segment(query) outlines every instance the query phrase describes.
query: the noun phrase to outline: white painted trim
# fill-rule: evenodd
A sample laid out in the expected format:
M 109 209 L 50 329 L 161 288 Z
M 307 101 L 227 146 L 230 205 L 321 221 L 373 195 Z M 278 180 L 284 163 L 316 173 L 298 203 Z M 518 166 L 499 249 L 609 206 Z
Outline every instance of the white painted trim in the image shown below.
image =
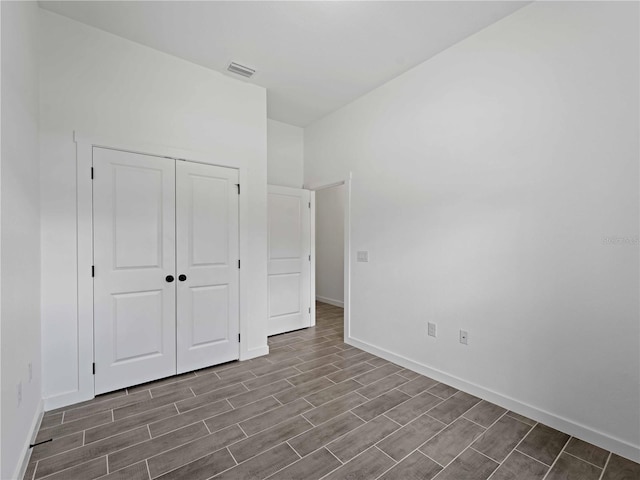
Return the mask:
M 224 159 L 228 163 L 212 162 L 212 154 L 159 145 L 122 143 L 116 140 L 85 136 L 74 130 L 74 140 L 76 144 L 76 188 L 77 222 L 77 281 L 78 303 L 77 307 L 78 323 L 78 370 L 77 389 L 44 399 L 44 406 L 47 411 L 94 398 L 95 394 L 92 366 L 94 359 L 93 304 L 93 282 L 90 274 L 93 263 L 93 228 L 91 171 L 93 147 L 107 148 L 141 154 L 178 159 L 230 168 L 238 169 L 240 185 L 248 185 L 246 166 L 230 159 Z M 247 341 L 249 337 L 248 331 L 247 302 L 250 296 L 248 276 L 240 274 L 240 302 L 239 317 L 241 337 L 239 359 L 244 360 L 268 354 L 268 346 L 249 349 Z M 240 195 L 239 204 L 239 238 L 240 258 L 249 258 L 248 241 L 250 231 L 248 221 L 248 203 L 244 200 L 246 196 Z
M 344 308 L 344 303 L 345 302 L 334 299 L 326 297 L 316 295 L 316 300 L 320 302 L 332 305 L 337 307 Z
M 344 332 L 344 338 L 350 338 L 351 334 L 350 327 L 350 320 L 351 316 L 350 311 L 351 297 L 350 299 L 351 289 L 351 203 L 352 181 L 352 173 L 351 171 L 345 181 L 344 204 L 344 287 L 343 300 Z
M 344 309 L 343 315 L 344 317 L 344 339 L 350 338 L 350 304 L 351 282 L 351 202 L 352 172 L 349 173 L 346 179 L 303 187 L 314 192 L 342 185 L 345 185 L 344 200 L 344 256 L 343 260 L 344 276 L 344 299 L 340 306 Z M 314 252 L 314 269 L 315 267 L 315 250 Z M 315 241 L 315 227 L 314 229 L 314 243 Z M 317 299 L 322 298 L 316 296 Z M 335 305 L 335 303 L 330 304 Z
M 612 437 L 602 432 L 591 429 L 583 425 L 483 387 L 476 384 L 421 363 L 412 360 L 404 356 L 376 346 L 364 341 L 351 337 L 346 337 L 345 343 L 356 347 L 406 368 L 444 383 L 510 410 L 565 433 L 612 452 L 636 462 L 640 462 L 640 446 L 635 446 L 618 438 Z
M 313 191 L 319 191 L 335 187 L 340 186 L 345 184 L 345 180 L 341 180 L 332 183 L 326 184 L 321 184 L 311 187 L 303 187 Z
M 21 457 L 16 467 L 16 469 L 12 477 L 14 479 L 23 479 L 25 473 L 29 462 L 32 451 L 29 447 L 34 443 L 42 421 L 44 413 L 44 402 L 40 400 L 37 411 L 34 416 L 30 430 L 31 433 L 23 447 Z
M 244 354 L 240 359 L 241 361 L 255 358 L 269 354 L 269 346 L 267 345 L 265 346 L 259 347 L 247 350 Z
M 310 199 L 310 253 L 311 257 L 310 274 L 310 306 L 311 310 L 310 315 L 310 327 L 314 327 L 316 324 L 316 305 L 314 300 L 316 297 L 316 206 L 315 191 L 310 191 L 309 195 Z
M 56 398 L 44 402 L 47 408 L 56 408 L 91 399 L 95 396 L 92 364 L 94 360 L 94 334 L 93 311 L 94 306 L 93 289 L 93 281 L 91 275 L 91 267 L 93 263 L 93 187 L 91 178 L 92 158 L 92 145 L 85 143 L 76 143 L 76 165 L 77 265 L 76 285 L 77 289 L 78 363 L 77 391 L 64 396 L 60 395 Z

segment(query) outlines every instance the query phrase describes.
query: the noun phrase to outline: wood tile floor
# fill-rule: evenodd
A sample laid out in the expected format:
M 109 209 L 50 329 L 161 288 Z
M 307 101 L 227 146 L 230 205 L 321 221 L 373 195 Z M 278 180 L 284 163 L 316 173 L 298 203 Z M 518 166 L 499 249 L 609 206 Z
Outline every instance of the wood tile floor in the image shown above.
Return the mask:
M 210 479 L 315 479 L 508 480 L 639 480 L 640 465 L 446 385 L 342 343 L 342 309 L 319 303 L 317 327 L 269 338 L 270 355 L 242 363 L 235 362 L 100 396 L 93 400 L 46 413 L 36 441 L 54 440 L 34 448 L 25 479 Z

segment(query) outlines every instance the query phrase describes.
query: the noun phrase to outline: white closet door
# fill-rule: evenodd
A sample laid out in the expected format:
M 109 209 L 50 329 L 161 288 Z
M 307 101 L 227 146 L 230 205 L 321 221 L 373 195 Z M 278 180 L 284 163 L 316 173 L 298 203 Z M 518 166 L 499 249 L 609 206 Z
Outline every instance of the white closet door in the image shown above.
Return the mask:
M 311 223 L 310 194 L 308 190 L 269 185 L 268 190 L 268 291 L 269 305 L 268 336 L 311 326 L 311 260 Z
M 94 263 L 95 269 L 94 288 L 95 370 L 95 393 L 98 394 L 176 374 L 175 326 L 176 284 L 173 278 L 175 271 L 175 160 L 99 148 L 93 148 Z
M 239 294 L 238 197 L 238 170 L 179 161 L 176 165 L 177 252 L 178 296 L 177 323 L 177 372 L 180 373 L 237 359 L 239 355 Z

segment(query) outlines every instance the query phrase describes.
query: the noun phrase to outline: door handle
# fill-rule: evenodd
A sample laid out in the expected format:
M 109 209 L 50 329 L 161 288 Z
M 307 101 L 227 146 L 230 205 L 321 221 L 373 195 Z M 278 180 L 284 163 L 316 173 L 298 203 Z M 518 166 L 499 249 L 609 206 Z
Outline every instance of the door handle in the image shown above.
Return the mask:
M 187 279 L 187 276 L 183 274 L 180 274 L 178 277 L 179 281 L 183 282 L 184 281 Z
M 174 277 L 171 275 L 167 275 L 165 279 L 168 283 L 170 283 L 174 281 Z

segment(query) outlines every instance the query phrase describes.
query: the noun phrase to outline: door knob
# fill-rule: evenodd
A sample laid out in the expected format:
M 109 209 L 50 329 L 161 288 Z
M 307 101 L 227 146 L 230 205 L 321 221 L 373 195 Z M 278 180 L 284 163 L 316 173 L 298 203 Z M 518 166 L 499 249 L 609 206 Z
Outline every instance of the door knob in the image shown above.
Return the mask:
M 179 281 L 185 281 L 187 278 L 187 276 L 183 274 L 182 274 L 178 276 Z
M 174 277 L 171 275 L 167 275 L 165 279 L 168 283 L 170 283 L 174 281 Z

